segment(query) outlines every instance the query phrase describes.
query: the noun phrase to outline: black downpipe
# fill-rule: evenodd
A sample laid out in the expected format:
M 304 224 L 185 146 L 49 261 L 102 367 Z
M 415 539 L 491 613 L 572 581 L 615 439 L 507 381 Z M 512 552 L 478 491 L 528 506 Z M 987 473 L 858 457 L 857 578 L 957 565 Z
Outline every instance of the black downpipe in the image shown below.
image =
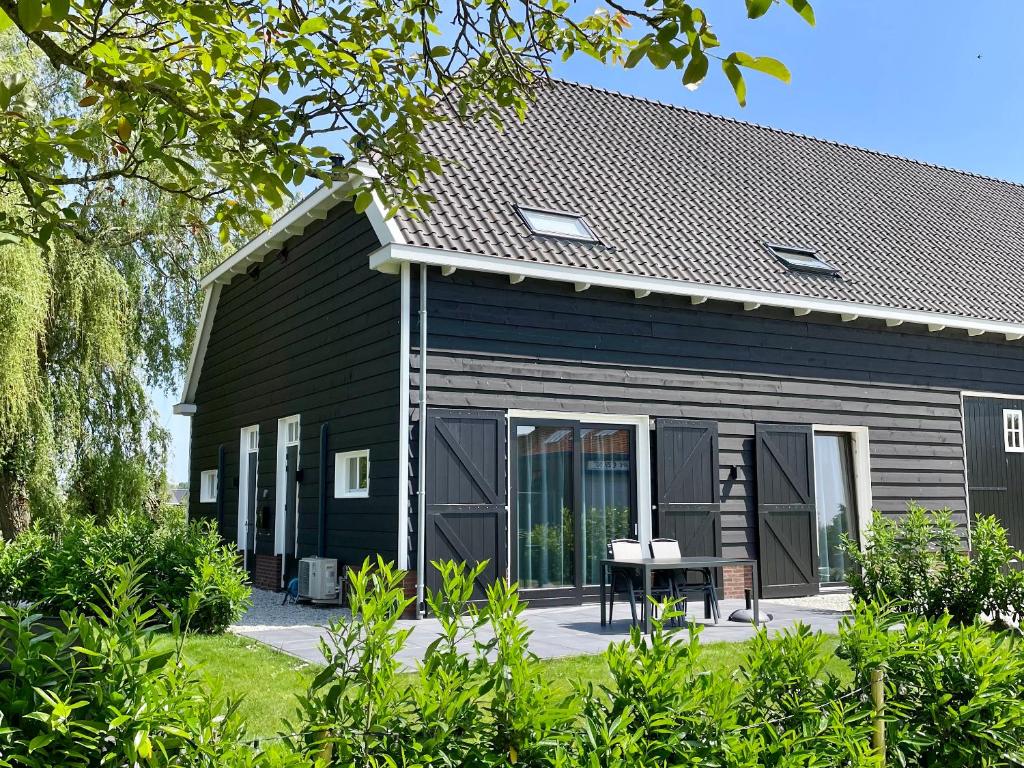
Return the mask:
M 226 470 L 225 455 L 225 449 L 223 445 L 218 446 L 218 463 L 217 486 L 216 502 L 217 528 L 218 534 L 223 537 L 224 515 L 224 491 L 226 480 L 225 474 Z
M 320 457 L 318 521 L 318 557 L 325 557 L 326 549 L 326 521 L 327 487 L 328 436 L 328 425 L 325 421 L 321 426 L 320 435 Z

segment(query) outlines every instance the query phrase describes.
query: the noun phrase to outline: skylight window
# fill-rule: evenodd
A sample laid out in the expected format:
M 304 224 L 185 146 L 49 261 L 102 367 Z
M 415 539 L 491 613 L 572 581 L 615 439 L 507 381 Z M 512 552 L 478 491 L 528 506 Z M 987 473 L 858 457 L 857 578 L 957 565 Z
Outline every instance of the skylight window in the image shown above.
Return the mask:
M 768 243 L 764 244 L 769 252 L 793 270 L 804 271 L 833 275 L 839 274 L 837 268 L 817 256 L 813 250 L 805 248 Z
M 588 225 L 583 216 L 577 214 L 528 208 L 517 207 L 518 212 L 533 233 L 543 235 L 559 237 L 592 242 L 596 242 L 597 238 Z

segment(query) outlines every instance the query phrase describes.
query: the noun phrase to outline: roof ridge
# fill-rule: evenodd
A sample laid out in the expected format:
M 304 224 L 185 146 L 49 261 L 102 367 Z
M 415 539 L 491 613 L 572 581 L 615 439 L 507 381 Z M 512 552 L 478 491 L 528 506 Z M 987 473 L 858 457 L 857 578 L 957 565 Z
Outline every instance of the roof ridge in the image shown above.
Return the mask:
M 742 125 L 783 135 L 812 141 L 844 149 L 852 150 L 884 158 L 900 160 L 925 167 L 983 180 L 1004 184 L 1024 190 L 1024 183 L 982 173 L 918 159 L 903 155 L 831 139 L 823 138 L 800 132 L 754 122 L 651 98 L 636 95 L 614 89 L 561 77 L 550 75 L 547 80 L 554 82 L 619 97 L 638 102 L 665 107 L 673 110 L 710 118 L 725 122 Z

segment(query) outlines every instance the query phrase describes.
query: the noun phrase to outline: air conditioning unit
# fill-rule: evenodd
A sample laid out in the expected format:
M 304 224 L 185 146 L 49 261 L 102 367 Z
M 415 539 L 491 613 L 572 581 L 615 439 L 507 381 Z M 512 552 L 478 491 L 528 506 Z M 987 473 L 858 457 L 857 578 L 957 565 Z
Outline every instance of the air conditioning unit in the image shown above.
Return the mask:
M 314 557 L 309 557 L 299 560 L 298 583 L 298 591 L 299 597 L 315 601 L 336 601 L 338 597 L 338 563 L 337 559 Z

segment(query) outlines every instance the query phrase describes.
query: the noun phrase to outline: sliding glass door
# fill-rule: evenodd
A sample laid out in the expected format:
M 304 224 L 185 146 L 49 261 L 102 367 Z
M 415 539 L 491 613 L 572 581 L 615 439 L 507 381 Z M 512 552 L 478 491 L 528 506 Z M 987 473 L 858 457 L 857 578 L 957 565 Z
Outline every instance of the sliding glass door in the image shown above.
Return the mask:
M 600 565 L 611 539 L 636 537 L 636 504 L 635 429 L 630 426 L 585 424 L 576 422 L 515 420 L 512 424 L 513 497 L 514 575 L 523 590 L 535 591 L 535 595 L 581 599 L 587 587 L 599 584 Z

